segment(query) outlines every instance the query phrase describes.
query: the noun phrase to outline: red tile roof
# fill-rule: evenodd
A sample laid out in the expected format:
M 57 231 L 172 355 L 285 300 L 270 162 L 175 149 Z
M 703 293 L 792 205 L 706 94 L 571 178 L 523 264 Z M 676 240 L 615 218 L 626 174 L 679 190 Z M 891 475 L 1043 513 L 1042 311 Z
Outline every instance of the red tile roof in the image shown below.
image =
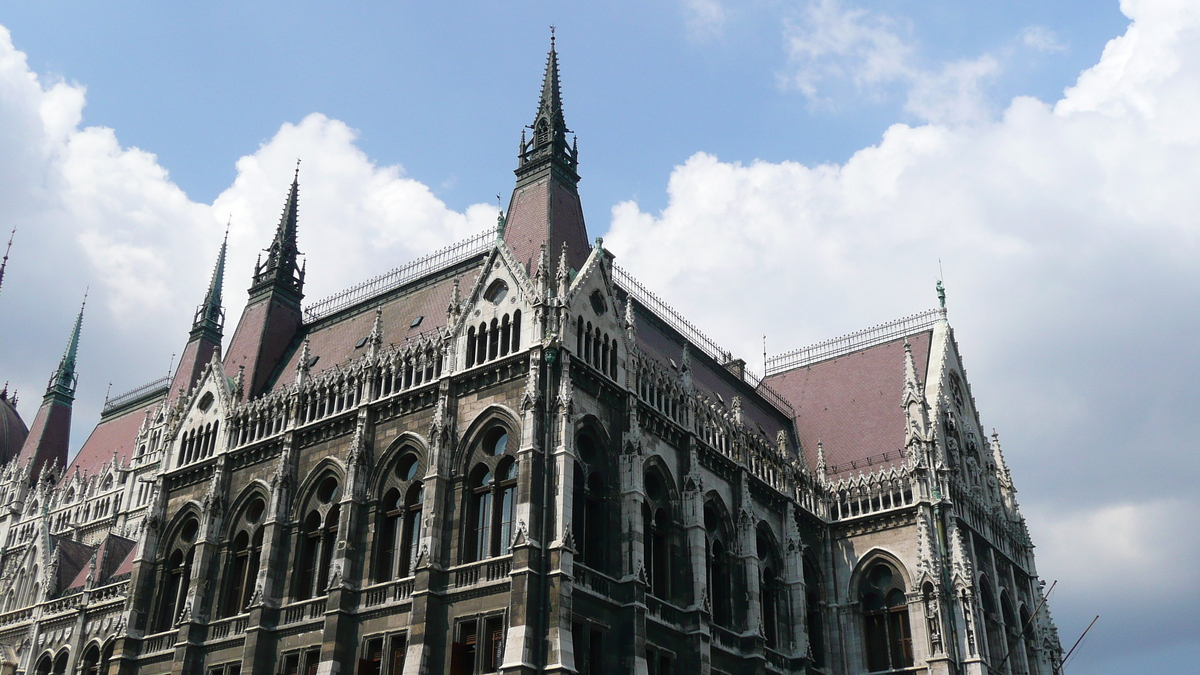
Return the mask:
M 96 585 L 102 585 L 112 577 L 122 573 L 120 570 L 127 561 L 129 565 L 129 572 L 132 572 L 132 564 L 133 554 L 136 544 L 133 540 L 110 534 L 98 546 L 96 575 L 94 581 Z M 88 560 L 81 568 L 69 584 L 61 590 L 81 588 L 85 585 L 90 566 L 90 556 Z
M 866 466 L 869 460 L 872 467 L 895 464 L 902 456 L 899 452 L 904 446 L 906 425 L 901 405 L 904 383 L 904 339 L 901 338 L 844 355 L 770 376 L 765 381 L 795 406 L 798 435 L 809 466 L 816 467 L 818 440 L 823 447 L 828 468 L 842 473 Z M 932 331 L 926 330 L 909 337 L 919 378 L 925 375 L 929 359 Z M 889 460 L 877 459 L 885 453 L 889 453 Z
M 580 200 L 577 193 L 550 177 L 544 177 L 534 182 L 518 187 L 514 190 L 507 217 L 504 239 L 518 261 L 525 265 L 531 279 L 536 274 L 541 244 L 546 243 L 553 275 L 558 263 L 563 243 L 568 245 L 568 262 L 575 270 L 581 270 L 590 252 L 590 247 Z
M 359 347 L 358 343 L 369 335 L 374 323 L 376 305 L 382 308 L 384 346 L 392 344 L 399 345 L 441 328 L 446 325 L 446 311 L 453 292 L 454 275 L 444 274 L 434 279 L 418 282 L 384 301 L 382 305 L 366 301 L 351 313 L 346 313 L 327 323 L 320 322 L 308 330 L 307 336 L 311 356 L 318 359 L 311 371 L 317 373 L 337 365 L 344 365 L 366 353 L 366 345 Z M 273 388 L 283 387 L 294 382 L 300 349 L 294 346 L 276 377 Z M 475 266 L 459 272 L 460 290 L 464 298 L 469 294 L 479 275 L 479 267 Z M 417 326 L 412 326 L 415 318 L 424 317 Z
M 53 401 L 42 405 L 36 415 L 32 426 L 19 455 L 19 464 L 24 465 L 34 462 L 33 475 L 37 474 L 43 462 L 57 462 L 59 466 L 65 464 L 68 451 L 72 410 L 71 406 Z
M 121 414 L 102 420 L 93 430 L 63 476 L 63 481 L 69 480 L 76 470 L 90 476 L 97 475 L 101 469 L 111 461 L 115 452 L 120 463 L 127 463 L 131 455 L 138 431 L 147 414 L 155 409 L 162 400 L 163 396 L 158 396 L 136 408 L 132 408 Z
M 28 435 L 28 430 L 25 424 L 5 392 L 0 398 L 0 462 L 6 463 L 19 454 Z
M 762 435 L 773 445 L 778 431 L 787 429 L 787 422 L 767 404 L 761 403 L 737 384 L 737 377 L 720 365 L 713 365 L 703 353 L 693 347 L 690 351 L 692 358 L 692 379 L 697 391 L 707 396 L 719 405 L 723 403 L 726 409 L 732 410 L 732 400 L 735 395 L 741 397 L 744 417 L 751 429 L 761 429 Z M 684 339 L 669 328 L 663 327 L 656 318 L 647 316 L 644 309 L 635 304 L 638 346 L 647 354 L 669 369 L 678 367 L 682 360 L 682 347 Z

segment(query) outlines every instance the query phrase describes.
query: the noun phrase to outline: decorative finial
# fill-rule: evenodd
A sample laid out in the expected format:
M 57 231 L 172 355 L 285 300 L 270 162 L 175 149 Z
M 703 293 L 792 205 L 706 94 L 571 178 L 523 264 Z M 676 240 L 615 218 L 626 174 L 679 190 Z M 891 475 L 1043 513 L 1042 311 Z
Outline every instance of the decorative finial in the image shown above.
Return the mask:
M 936 290 L 939 301 L 940 307 L 944 311 L 946 307 L 946 294 L 944 285 L 942 280 L 938 279 L 936 283 Z
M 296 165 L 294 175 L 294 181 L 298 181 L 298 174 L 301 162 L 301 158 L 297 158 L 296 163 Z

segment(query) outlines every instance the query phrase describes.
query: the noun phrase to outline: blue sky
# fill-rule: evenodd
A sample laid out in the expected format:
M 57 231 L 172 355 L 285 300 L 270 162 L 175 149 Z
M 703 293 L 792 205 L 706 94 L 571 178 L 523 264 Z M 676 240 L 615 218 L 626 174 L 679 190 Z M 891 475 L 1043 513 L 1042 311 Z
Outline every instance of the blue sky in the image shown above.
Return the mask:
M 696 30 L 687 4 L 674 2 L 577 3 L 547 2 L 407 3 L 190 3 L 188 8 L 149 2 L 80 3 L 70 2 L 17 3 L 0 14 L 36 72 L 85 84 L 89 90 L 83 124 L 116 128 L 122 143 L 152 151 L 191 198 L 210 203 L 234 178 L 233 160 L 270 137 L 283 121 L 296 121 L 316 110 L 360 130 L 359 146 L 379 164 L 399 164 L 456 210 L 508 189 L 519 125 L 531 122 L 550 23 L 561 30 L 564 92 L 569 124 L 582 135 L 586 203 L 595 230 L 606 230 L 605 213 L 617 201 L 634 198 L 651 210 L 665 206 L 665 182 L 672 168 L 701 149 L 728 161 L 842 162 L 861 147 L 874 144 L 888 124 L 912 120 L 893 93 L 865 98 L 847 90 L 833 105 L 814 108 L 800 92 L 780 86 L 780 74 L 788 67 L 781 23 L 797 16 L 802 3 L 765 1 L 728 4 L 720 31 Z M 1112 2 L 936 2 L 859 2 L 859 6 L 886 14 L 916 43 L 920 61 L 933 63 L 1009 51 L 1010 66 L 988 90 L 997 108 L 1017 93 L 1053 101 L 1128 23 Z M 1050 29 L 1066 49 L 1047 54 L 1020 48 L 1019 33 L 1032 25 Z
M 951 316 L 985 426 L 998 428 L 1035 541 L 1041 575 L 1061 581 L 1050 606 L 1066 644 L 1099 612 L 1101 620 L 1068 673 L 1188 672 L 1200 658 L 1200 580 L 1190 570 L 1200 548 L 1196 419 L 1200 410 L 1200 265 L 1200 7 L 1190 0 L 991 2 L 824 0 L 681 0 L 643 3 L 189 3 L 12 3 L 0 9 L 0 221 L 20 228 L 0 300 L 0 376 L 23 392 L 21 411 L 30 420 L 86 287 L 93 289 L 84 328 L 73 446 L 83 444 L 110 386 L 119 393 L 161 376 L 184 341 L 227 221 L 232 218 L 226 304 L 232 325 L 239 313 L 254 256 L 271 236 L 296 157 L 303 157 L 300 246 L 308 255 L 310 302 L 494 224 L 496 194 L 508 199 L 520 127 L 532 120 L 551 24 L 557 25 L 567 123 L 579 133 L 583 197 L 589 225 L 627 268 L 726 347 L 757 365 L 763 336 L 777 353 L 928 308 L 939 266 L 945 270 Z

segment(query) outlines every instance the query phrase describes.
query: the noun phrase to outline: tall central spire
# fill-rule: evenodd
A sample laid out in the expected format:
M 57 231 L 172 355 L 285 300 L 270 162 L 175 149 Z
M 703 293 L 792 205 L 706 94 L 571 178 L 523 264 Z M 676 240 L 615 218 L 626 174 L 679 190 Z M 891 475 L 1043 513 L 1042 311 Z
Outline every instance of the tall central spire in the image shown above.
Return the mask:
M 567 175 L 577 183 L 578 179 L 576 172 L 578 161 L 576 149 L 568 145 L 566 135 L 572 131 L 567 128 L 563 111 L 555 38 L 552 33 L 550 50 L 547 57 L 541 93 L 534 122 L 527 128 L 532 130 L 532 139 L 526 141 L 523 135 L 520 151 L 518 175 L 533 173 L 550 161 L 566 171 Z
M 302 296 L 304 271 L 298 267 L 297 231 L 298 223 L 298 180 L 299 162 L 298 160 L 294 177 L 274 239 L 268 249 L 266 263 L 256 264 L 253 283 L 251 289 L 251 296 L 273 288 L 286 291 L 295 296 L 294 301 L 298 304 Z
M 523 131 L 519 152 L 518 167 L 515 171 L 517 182 L 504 223 L 503 239 L 519 260 L 526 265 L 531 278 L 539 272 L 539 252 L 543 246 L 555 254 L 566 246 L 568 266 L 580 270 L 590 251 L 578 189 L 578 152 L 576 143 L 568 144 L 567 134 L 573 133 L 566 125 L 563 111 L 556 44 L 552 33 L 536 115 L 533 124 L 526 128 L 532 130 L 532 138 L 527 138 Z M 556 278 L 559 256 L 551 255 L 548 261 L 548 278 Z

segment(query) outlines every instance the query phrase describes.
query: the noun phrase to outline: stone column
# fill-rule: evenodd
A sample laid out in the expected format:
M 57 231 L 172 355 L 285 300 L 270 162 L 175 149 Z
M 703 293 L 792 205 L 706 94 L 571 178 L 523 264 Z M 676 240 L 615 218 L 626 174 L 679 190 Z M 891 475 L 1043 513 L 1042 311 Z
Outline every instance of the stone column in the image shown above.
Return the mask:
M 450 524 L 445 521 L 446 505 L 452 497 L 450 478 L 453 472 L 452 460 L 456 437 L 454 421 L 456 417 L 455 403 L 450 378 L 451 368 L 446 367 L 439 385 L 438 401 L 429 433 L 429 448 L 423 485 L 422 524 L 415 569 L 404 675 L 424 675 L 431 672 L 430 660 L 438 646 L 438 634 L 428 635 L 425 627 L 443 611 L 437 595 L 431 591 L 434 581 L 444 575 L 449 562 L 445 557 L 450 545 L 444 539 L 450 532 Z M 453 352 L 448 350 L 446 358 L 450 358 Z
M 619 482 L 623 536 L 621 545 L 623 575 L 621 582 L 631 587 L 631 626 L 633 638 L 629 653 L 622 659 L 622 664 L 635 675 L 647 675 L 648 667 L 645 657 L 646 639 L 646 598 L 649 572 L 645 568 L 645 552 L 643 510 L 645 495 L 643 475 L 645 458 L 642 454 L 640 430 L 637 419 L 638 402 L 635 394 L 630 393 L 626 400 L 630 430 L 626 433 L 623 445 L 624 449 L 619 462 Z
M 202 503 L 202 515 L 196 542 L 193 547 L 191 576 L 188 582 L 185 604 L 178 625 L 175 654 L 171 671 L 175 674 L 189 673 L 202 668 L 204 659 L 203 644 L 206 637 L 209 618 L 209 604 L 213 597 L 210 588 L 214 571 L 214 562 L 219 552 L 219 543 L 224 521 L 226 473 L 225 464 L 228 455 L 222 455 L 217 458 L 209 485 L 209 490 Z
M 806 621 L 806 587 L 804 582 L 803 567 L 804 563 L 799 542 L 799 534 L 796 524 L 795 503 L 789 500 L 785 507 L 783 530 L 784 539 L 783 564 L 785 601 L 790 617 L 791 636 L 791 648 L 787 650 L 792 657 L 802 657 L 807 651 L 808 637 Z
M 260 563 L 250 604 L 243 654 L 242 673 L 270 673 L 275 661 L 275 628 L 282 600 L 288 591 L 286 583 L 291 566 L 288 561 L 290 556 L 289 515 L 295 482 L 296 462 L 293 446 L 293 431 L 284 435 L 282 449 L 270 480 L 271 493 L 263 528 L 263 546 L 260 557 Z
M 574 475 L 577 459 L 574 440 L 572 388 L 570 377 L 570 358 L 564 351 L 558 398 L 556 402 L 557 414 L 553 422 L 556 437 L 548 469 L 554 472 L 554 489 L 548 497 L 553 513 L 552 539 L 549 548 L 549 575 L 547 587 L 549 610 L 548 649 L 545 671 L 551 673 L 566 673 L 577 672 L 572 626 L 573 620 L 573 567 L 577 544 L 578 529 L 574 522 Z
M 549 496 L 544 494 L 544 483 L 548 469 L 543 434 L 551 424 L 545 409 L 554 402 L 548 402 L 544 392 L 551 391 L 550 376 L 551 364 L 543 361 L 543 355 L 549 351 L 536 347 L 530 350 L 530 364 L 522 406 L 521 448 L 518 452 L 518 482 L 515 514 L 516 528 L 512 550 L 511 588 L 508 615 L 508 626 L 501 672 L 505 674 L 531 674 L 538 670 L 538 656 L 542 649 L 539 634 L 541 628 L 550 618 L 543 612 L 542 577 L 543 555 L 547 554 L 542 539 L 551 534 L 544 526 L 542 511 Z
M 696 623 L 700 629 L 691 637 L 692 647 L 696 654 L 699 675 L 708 675 L 711 671 L 711 631 L 709 623 L 713 613 L 711 592 L 708 587 L 707 566 L 707 536 L 704 520 L 704 500 L 703 485 L 699 470 L 696 452 L 696 439 L 689 438 L 690 472 L 685 476 L 682 507 L 688 558 L 692 577 L 692 601 L 687 611 L 699 617 Z
M 364 506 L 372 463 L 373 432 L 369 407 L 360 403 L 355 430 L 351 438 L 345 459 L 347 471 L 338 513 L 339 519 L 335 547 L 331 557 L 321 653 L 318 675 L 336 675 L 340 673 L 353 673 L 357 649 L 357 627 L 354 618 L 358 593 L 361 583 L 364 556 L 360 546 L 366 539 L 362 531 L 366 515 Z

